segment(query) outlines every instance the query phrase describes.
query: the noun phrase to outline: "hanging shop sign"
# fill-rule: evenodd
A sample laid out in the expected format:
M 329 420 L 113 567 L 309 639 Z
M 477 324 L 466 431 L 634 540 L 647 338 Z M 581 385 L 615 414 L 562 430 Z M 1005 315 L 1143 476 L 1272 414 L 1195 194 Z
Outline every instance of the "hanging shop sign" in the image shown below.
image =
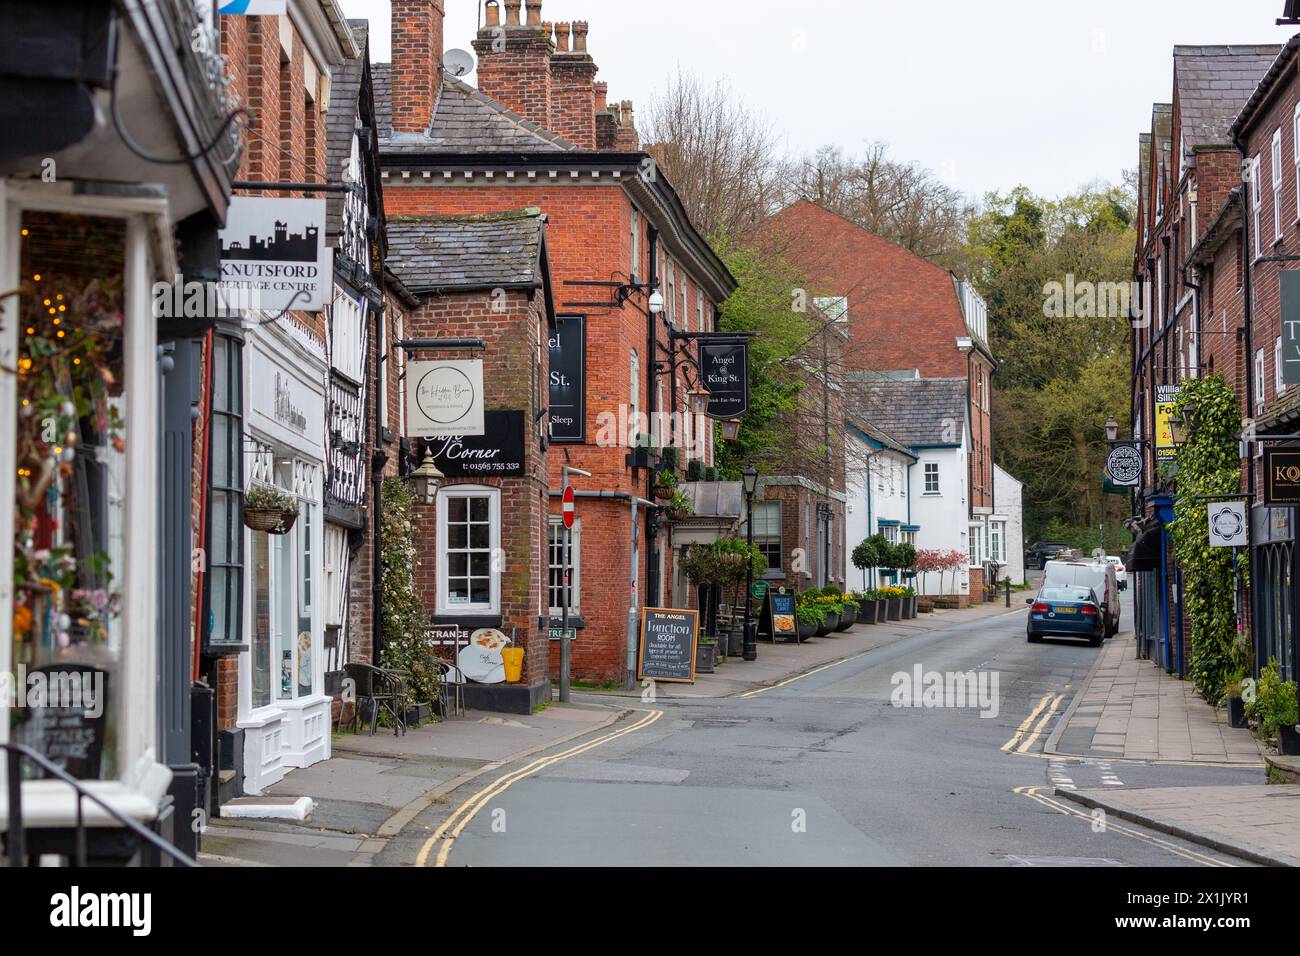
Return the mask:
M 735 339 L 728 341 L 700 341 L 700 365 L 704 387 L 710 394 L 707 413 L 710 418 L 726 420 L 740 417 L 747 412 L 749 400 L 748 355 L 748 341 Z
M 1143 457 L 1138 447 L 1132 444 L 1120 444 L 1111 448 L 1106 461 L 1106 472 L 1111 484 L 1120 487 L 1140 487 L 1143 471 Z
M 644 608 L 638 658 L 638 679 L 648 678 L 666 682 L 694 683 L 696 654 L 698 639 L 698 612 L 693 610 L 653 608 Z
M 1179 387 L 1175 385 L 1158 385 L 1156 389 L 1155 421 L 1156 427 L 1156 439 L 1155 444 L 1157 460 L 1162 461 L 1172 460 L 1176 457 L 1177 447 L 1173 434 L 1172 421 L 1175 406 L 1179 393 Z
M 1207 507 L 1209 544 L 1218 547 L 1245 547 L 1248 543 L 1246 508 L 1245 501 L 1211 502 Z
M 1264 505 L 1300 506 L 1300 449 L 1284 449 L 1264 446 Z
M 223 307 L 233 310 L 254 309 L 277 312 L 286 310 L 321 311 L 332 296 L 332 249 L 325 244 L 326 201 L 322 199 L 266 198 L 236 196 L 230 200 L 225 227 L 220 231 L 221 269 L 220 293 Z
M 582 443 L 585 435 L 585 316 L 557 316 L 555 329 L 549 339 L 549 399 L 548 416 L 551 441 L 557 443 Z
M 407 436 L 424 438 L 485 436 L 485 420 L 482 360 L 414 361 L 406 366 Z
M 225 15 L 268 16 L 286 15 L 287 9 L 287 0 L 223 0 L 218 7 L 218 13 Z
M 523 411 L 489 411 L 484 414 L 484 434 L 480 436 L 467 435 L 444 436 L 428 440 L 428 446 L 440 471 L 448 477 L 509 477 L 525 475 L 525 416 Z
M 1280 273 L 1282 372 L 1282 383 L 1287 386 L 1300 384 L 1300 270 L 1285 270 Z

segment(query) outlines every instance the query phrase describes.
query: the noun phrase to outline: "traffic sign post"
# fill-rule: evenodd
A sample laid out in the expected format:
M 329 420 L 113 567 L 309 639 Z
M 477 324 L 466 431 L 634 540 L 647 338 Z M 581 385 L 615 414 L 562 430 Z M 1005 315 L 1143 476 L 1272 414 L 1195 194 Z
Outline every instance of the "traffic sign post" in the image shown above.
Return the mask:
M 568 702 L 570 698 L 570 666 L 571 644 L 569 624 L 569 591 L 571 575 L 570 558 L 571 531 L 576 515 L 575 493 L 569 481 L 571 475 L 591 478 L 590 472 L 567 466 L 562 466 L 562 518 L 563 524 L 561 566 L 561 604 L 559 697 L 561 702 Z

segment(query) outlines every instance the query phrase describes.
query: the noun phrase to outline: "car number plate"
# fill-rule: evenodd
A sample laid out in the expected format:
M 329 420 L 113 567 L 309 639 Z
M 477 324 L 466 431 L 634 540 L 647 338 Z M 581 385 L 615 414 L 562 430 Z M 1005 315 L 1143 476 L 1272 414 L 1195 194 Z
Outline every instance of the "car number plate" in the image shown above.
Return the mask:
M 1057 606 L 1053 608 L 1055 613 L 1060 614 L 1078 614 L 1078 608 L 1071 606 Z

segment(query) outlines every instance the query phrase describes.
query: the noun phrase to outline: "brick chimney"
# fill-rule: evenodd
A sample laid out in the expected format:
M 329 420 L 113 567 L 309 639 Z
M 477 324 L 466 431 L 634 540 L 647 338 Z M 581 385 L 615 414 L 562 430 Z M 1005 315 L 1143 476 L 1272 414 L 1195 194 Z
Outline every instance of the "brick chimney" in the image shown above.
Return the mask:
M 541 19 L 542 0 L 526 0 L 526 18 L 521 17 L 522 0 L 487 0 L 485 7 L 485 23 L 472 44 L 478 59 L 477 76 L 479 89 L 507 108 L 552 131 L 552 40 Z M 504 23 L 500 17 L 501 1 L 505 7 Z
M 608 108 L 607 112 L 612 118 L 612 142 L 609 148 L 620 151 L 638 151 L 640 147 L 639 135 L 635 128 L 633 104 L 631 100 L 623 100 Z
M 392 61 L 391 72 L 392 127 L 394 132 L 422 132 L 428 129 L 441 82 L 444 33 L 444 0 L 391 0 L 392 17 L 391 24 Z
M 570 140 L 583 149 L 595 149 L 597 144 L 596 125 L 597 96 L 595 86 L 596 65 L 587 50 L 588 24 L 582 20 L 571 23 L 559 23 L 555 24 L 556 50 L 551 62 L 552 88 L 552 130 Z M 570 34 L 573 40 L 573 47 L 570 51 Z

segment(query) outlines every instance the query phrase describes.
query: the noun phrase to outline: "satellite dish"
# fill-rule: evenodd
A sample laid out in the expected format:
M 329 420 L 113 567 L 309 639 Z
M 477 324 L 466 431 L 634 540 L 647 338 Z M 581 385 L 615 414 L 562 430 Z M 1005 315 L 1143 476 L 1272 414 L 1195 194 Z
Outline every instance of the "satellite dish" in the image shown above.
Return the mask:
M 451 76 L 460 77 L 468 75 L 474 68 L 475 64 L 473 56 L 466 51 L 459 49 L 450 49 L 444 55 L 444 68 Z

